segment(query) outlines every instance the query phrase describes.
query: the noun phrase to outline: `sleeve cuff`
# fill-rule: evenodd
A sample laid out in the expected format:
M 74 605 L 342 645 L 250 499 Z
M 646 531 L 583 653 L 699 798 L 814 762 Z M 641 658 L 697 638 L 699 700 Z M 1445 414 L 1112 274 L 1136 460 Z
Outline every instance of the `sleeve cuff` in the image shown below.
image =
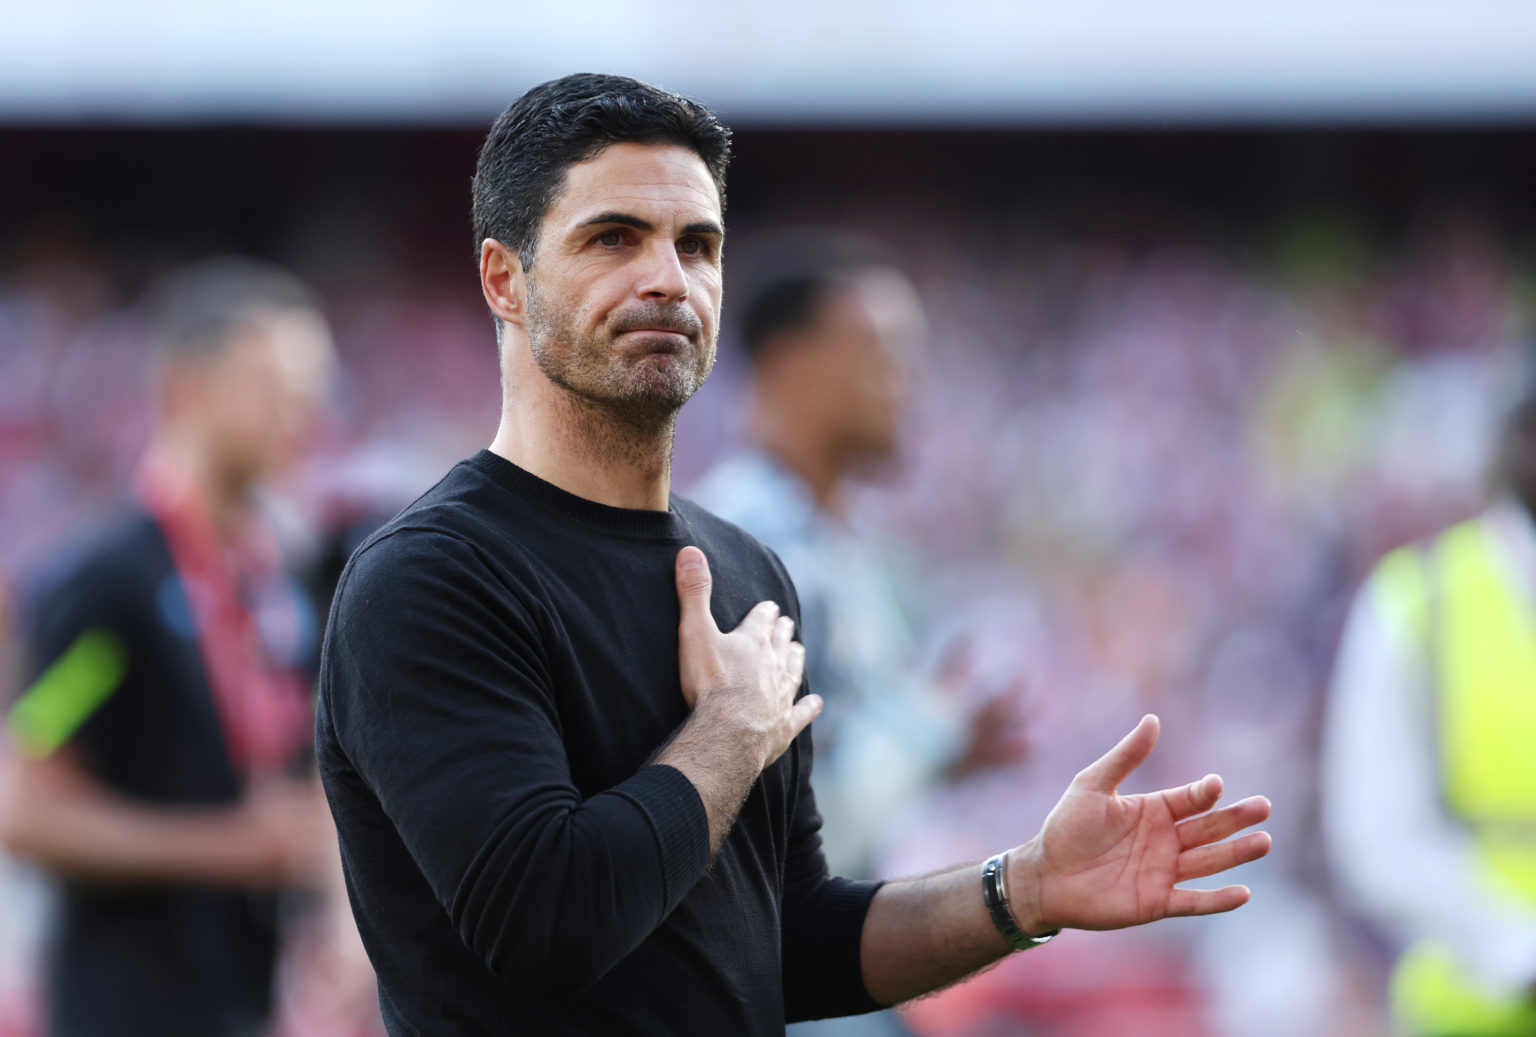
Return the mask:
M 787 1015 L 790 1021 L 862 1014 L 884 1007 L 871 997 L 864 986 L 861 957 L 862 932 L 871 901 L 883 883 L 876 881 L 855 881 L 843 878 L 828 878 L 792 918 L 786 918 L 783 939 Z
M 664 916 L 672 911 L 704 873 L 709 863 L 709 834 L 707 813 L 697 790 L 682 772 L 667 764 L 655 764 L 643 768 L 632 778 L 613 790 L 633 802 L 647 816 L 658 845 L 664 883 Z

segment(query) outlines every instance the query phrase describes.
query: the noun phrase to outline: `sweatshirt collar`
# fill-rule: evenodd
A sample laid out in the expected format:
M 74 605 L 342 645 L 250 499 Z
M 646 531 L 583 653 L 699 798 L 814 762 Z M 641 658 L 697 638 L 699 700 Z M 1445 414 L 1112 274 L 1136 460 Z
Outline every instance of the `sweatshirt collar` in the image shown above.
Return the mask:
M 575 521 L 595 530 L 622 537 L 681 541 L 686 539 L 687 528 L 676 507 L 678 497 L 671 493 L 667 511 L 615 507 L 581 497 L 544 480 L 488 449 L 482 449 L 466 462 L 518 496 L 560 517 Z

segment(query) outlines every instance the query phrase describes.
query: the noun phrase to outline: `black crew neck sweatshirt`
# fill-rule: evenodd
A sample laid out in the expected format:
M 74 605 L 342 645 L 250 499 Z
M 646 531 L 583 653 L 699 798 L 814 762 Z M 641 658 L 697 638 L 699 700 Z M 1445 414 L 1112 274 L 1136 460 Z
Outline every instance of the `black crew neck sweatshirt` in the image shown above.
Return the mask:
M 808 730 L 758 779 L 712 867 L 704 805 L 681 771 L 649 762 L 688 716 L 679 683 L 674 556 L 687 543 L 704 550 L 713 574 L 712 612 L 722 630 L 732 629 L 758 600 L 773 599 L 799 623 L 793 586 L 777 558 L 748 534 L 675 494 L 666 512 L 612 508 L 570 494 L 482 450 L 370 538 L 348 563 L 333 605 L 322 665 L 316 735 L 319 765 L 338 829 L 349 897 L 379 981 L 381 1006 L 390 1035 L 583 1034 L 781 1035 L 786 1021 L 872 1010 L 859 970 L 859 937 L 875 885 L 829 877 L 820 849 L 819 820 L 810 786 L 811 742 Z

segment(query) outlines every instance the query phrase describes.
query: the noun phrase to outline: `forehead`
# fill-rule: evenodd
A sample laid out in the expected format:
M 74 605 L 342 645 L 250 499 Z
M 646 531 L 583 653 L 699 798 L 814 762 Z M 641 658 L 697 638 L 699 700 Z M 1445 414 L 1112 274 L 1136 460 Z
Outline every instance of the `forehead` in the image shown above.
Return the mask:
M 913 332 L 921 332 L 926 322 L 922 303 L 917 296 L 917 291 L 901 272 L 885 269 L 867 269 L 836 278 L 820 304 L 821 320 L 841 320 L 868 326 L 884 335 L 909 335 Z
M 334 361 L 334 347 L 328 325 L 319 313 L 308 309 L 264 307 L 253 307 L 243 313 L 240 320 L 231 330 L 221 351 L 223 369 L 235 377 L 243 377 L 258 369 L 275 374 L 293 387 L 306 389 L 329 382 Z
M 921 302 L 914 285 L 905 275 L 893 269 L 880 268 L 863 272 L 856 279 L 858 294 L 872 321 L 884 337 L 904 342 L 920 338 L 926 330 L 926 317 Z
M 920 300 L 912 283 L 901 272 L 883 268 L 871 268 L 839 279 L 821 304 L 820 320 L 854 327 L 873 334 L 889 346 L 902 349 L 921 339 L 926 330 L 926 319 Z
M 722 213 L 718 191 L 702 159 L 690 149 L 672 144 L 624 142 L 611 145 L 589 159 L 568 168 L 562 190 L 546 217 L 555 224 L 582 220 L 599 212 L 612 211 L 654 216 L 674 214 L 689 222 L 706 218 L 719 221 Z

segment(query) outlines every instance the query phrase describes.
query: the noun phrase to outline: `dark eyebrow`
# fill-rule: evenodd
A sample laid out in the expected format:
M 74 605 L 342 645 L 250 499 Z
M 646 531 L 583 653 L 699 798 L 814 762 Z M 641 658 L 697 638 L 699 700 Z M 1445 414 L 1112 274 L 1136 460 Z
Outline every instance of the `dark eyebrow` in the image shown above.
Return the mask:
M 603 225 L 620 225 L 647 232 L 654 230 L 654 226 L 649 222 L 633 215 L 615 211 L 610 211 L 595 216 L 583 222 L 580 226 L 587 227 Z M 689 224 L 683 228 L 683 233 L 710 235 L 724 239 L 724 230 L 720 225 L 712 221 L 702 221 Z
M 589 219 L 579 226 L 584 227 L 615 224 L 630 227 L 638 230 L 649 231 L 654 229 L 652 224 L 635 216 L 619 212 L 613 211 L 600 214 Z

